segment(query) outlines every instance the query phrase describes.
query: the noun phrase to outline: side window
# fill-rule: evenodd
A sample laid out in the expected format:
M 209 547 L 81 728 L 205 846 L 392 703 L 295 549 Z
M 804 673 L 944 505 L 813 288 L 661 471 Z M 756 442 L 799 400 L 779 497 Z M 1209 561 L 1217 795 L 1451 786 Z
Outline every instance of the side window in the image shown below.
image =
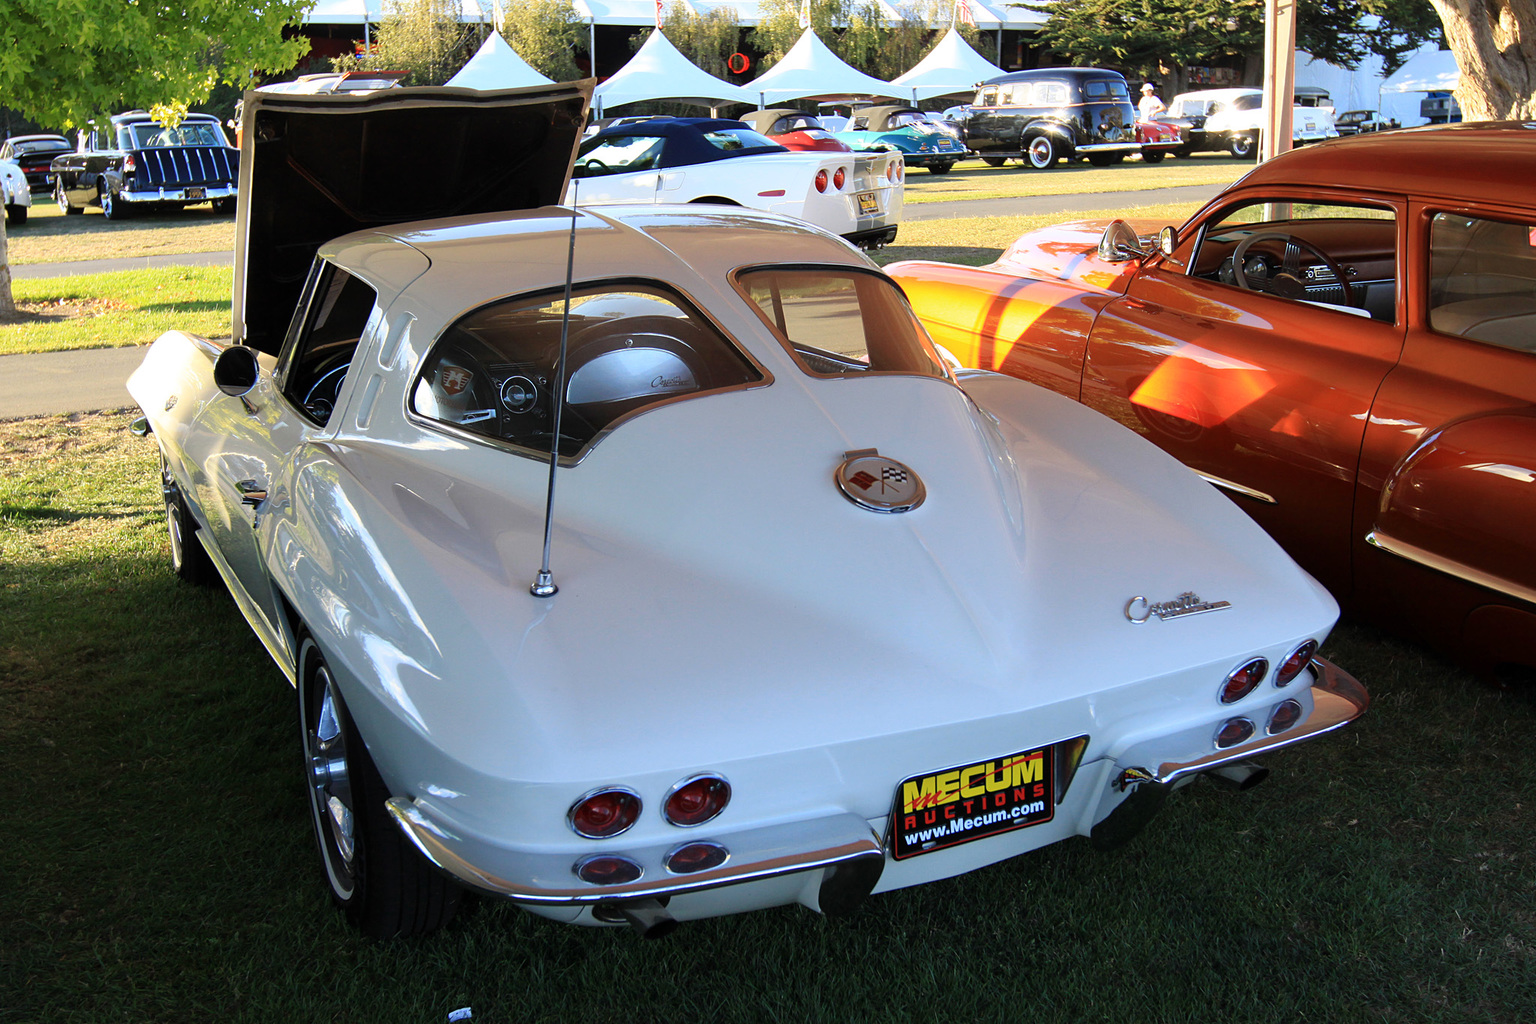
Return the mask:
M 741 272 L 736 283 L 802 368 L 812 376 L 842 376 L 873 371 L 947 377 L 942 361 L 898 289 L 888 279 L 872 274 L 837 268 L 766 267 Z
M 992 106 L 998 104 L 998 88 L 994 86 L 990 86 L 980 90 L 975 101 L 976 105 L 981 106 Z
M 571 457 L 612 423 L 648 407 L 711 390 L 741 386 L 763 380 L 763 374 L 703 317 L 661 287 L 635 284 L 580 289 L 572 296 L 567 346 L 566 403 L 561 413 L 559 453 Z M 554 434 L 554 398 L 564 307 L 562 293 L 507 299 L 470 312 L 448 328 L 433 346 L 412 389 L 410 407 L 416 414 L 481 436 L 547 454 Z
M 663 138 L 652 136 L 614 136 L 603 138 L 594 138 L 582 144 L 573 171 L 573 177 L 587 177 L 652 169 L 656 167 L 665 142 Z
M 1522 351 L 1536 351 L 1536 226 L 1446 213 L 1436 214 L 1430 227 L 1430 253 L 1429 324 L 1434 331 Z
M 305 289 L 306 298 L 290 329 L 280 360 L 279 372 L 283 394 L 313 422 L 324 426 L 329 420 L 358 345 L 376 305 L 376 294 L 370 286 L 338 267 L 319 260 Z
M 1397 321 L 1396 296 L 1397 234 L 1395 213 L 1390 207 L 1293 202 L 1277 198 L 1251 201 L 1225 209 L 1206 223 L 1197 243 L 1189 274 L 1240 288 L 1390 323 Z

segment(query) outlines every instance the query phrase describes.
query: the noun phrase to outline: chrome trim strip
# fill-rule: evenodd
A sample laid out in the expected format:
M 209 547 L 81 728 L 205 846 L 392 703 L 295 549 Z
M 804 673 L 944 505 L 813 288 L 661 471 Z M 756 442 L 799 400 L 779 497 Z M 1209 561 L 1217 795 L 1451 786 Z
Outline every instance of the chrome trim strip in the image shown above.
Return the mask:
M 1276 498 L 1268 494 L 1202 471 L 1196 470 L 1197 475 L 1216 487 L 1239 495 L 1273 505 L 1277 504 Z
M 1373 530 L 1364 537 L 1367 543 L 1389 553 L 1467 582 L 1524 602 L 1536 604 L 1536 590 L 1465 565 L 1417 546 L 1394 538 L 1377 530 Z
M 117 195 L 118 199 L 128 202 L 139 202 L 178 201 L 195 202 L 220 198 L 228 198 L 237 196 L 237 189 L 232 186 L 188 186 L 204 188 L 205 194 L 202 200 L 189 199 L 186 195 L 186 188 L 172 189 L 159 189 L 152 191 L 120 191 Z
M 1254 759 L 1255 755 L 1270 753 L 1340 728 L 1359 717 L 1369 705 L 1369 694 L 1358 681 L 1325 659 L 1315 658 L 1309 669 L 1313 674 L 1314 709 L 1307 718 L 1279 736 L 1262 736 L 1250 742 L 1186 762 L 1164 762 L 1155 771 L 1155 782 L 1171 783 L 1185 776 L 1200 773 L 1234 762 Z
M 641 865 L 648 878 L 613 886 L 574 885 L 570 867 L 590 850 L 559 853 L 531 853 L 507 849 L 484 840 L 455 835 L 429 817 L 415 802 L 394 796 L 385 806 L 405 835 L 434 865 L 471 887 L 520 902 L 573 906 L 676 895 L 818 869 L 856 860 L 885 858 L 879 839 L 865 820 L 850 812 L 729 833 L 713 833 L 707 838 L 730 849 L 732 859 L 722 866 L 692 875 L 668 875 L 663 866 L 663 857 L 677 846 L 677 837 L 640 849 L 614 844 L 612 855 L 626 857 Z
M 1132 142 L 1130 143 L 1104 143 L 1084 145 L 1074 147 L 1076 152 L 1094 153 L 1099 152 L 1131 152 L 1140 151 L 1141 143 Z

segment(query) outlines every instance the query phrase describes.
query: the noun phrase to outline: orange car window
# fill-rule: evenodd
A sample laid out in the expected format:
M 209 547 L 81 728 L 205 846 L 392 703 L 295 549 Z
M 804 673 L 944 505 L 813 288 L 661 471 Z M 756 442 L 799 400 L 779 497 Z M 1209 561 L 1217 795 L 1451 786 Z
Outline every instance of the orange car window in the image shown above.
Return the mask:
M 1433 331 L 1520 351 L 1536 351 L 1536 226 L 1474 217 L 1461 214 L 1439 213 L 1430 224 L 1430 256 L 1429 321 Z

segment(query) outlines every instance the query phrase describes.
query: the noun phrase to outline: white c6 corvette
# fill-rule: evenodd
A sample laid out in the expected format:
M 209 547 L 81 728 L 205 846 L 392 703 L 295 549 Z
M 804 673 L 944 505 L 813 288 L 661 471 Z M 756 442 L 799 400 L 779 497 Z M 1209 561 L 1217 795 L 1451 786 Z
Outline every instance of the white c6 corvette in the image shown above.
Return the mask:
M 1352 721 L 1368 702 L 1358 683 L 1315 655 L 1337 615 L 1331 598 L 1225 498 L 1155 447 L 1095 412 L 1010 377 L 948 370 L 891 280 L 832 234 L 769 214 L 676 207 L 557 208 L 584 111 L 582 89 L 559 86 L 501 94 L 399 89 L 361 97 L 247 94 L 233 345 L 171 331 L 156 341 L 129 385 L 160 448 L 174 567 L 188 580 L 222 581 L 295 689 L 314 828 L 331 894 L 364 929 L 381 936 L 427 932 L 446 922 L 465 887 L 500 896 L 554 919 L 584 924 L 628 922 L 653 935 L 686 920 L 792 903 L 841 914 L 875 893 L 960 874 L 1076 835 L 1110 846 L 1137 832 L 1171 790 L 1207 771 L 1254 782 L 1254 759 Z M 444 166 L 430 189 L 404 197 L 371 169 L 430 124 L 441 154 L 475 139 L 522 140 L 525 152 L 490 153 L 516 172 L 488 182 L 483 161 Z

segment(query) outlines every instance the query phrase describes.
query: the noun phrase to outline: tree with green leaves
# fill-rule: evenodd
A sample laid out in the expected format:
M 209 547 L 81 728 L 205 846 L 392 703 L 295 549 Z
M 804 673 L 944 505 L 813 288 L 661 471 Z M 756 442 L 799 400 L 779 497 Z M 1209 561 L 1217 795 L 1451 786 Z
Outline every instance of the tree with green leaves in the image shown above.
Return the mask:
M 62 129 L 78 127 L 101 115 L 180 102 L 194 107 L 206 100 L 217 83 L 245 84 L 257 73 L 275 73 L 289 69 L 306 53 L 306 39 L 284 40 L 283 26 L 298 23 L 311 0 L 183 0 L 175 4 L 113 0 L 6 0 L 4 19 L 8 40 L 0 52 L 0 93 L 8 106 L 35 121 Z M 0 312 L 15 312 L 4 231 L 0 224 Z
M 1073 63 L 1114 65 L 1130 74 L 1164 79 L 1167 92 L 1183 91 L 1189 67 L 1236 64 L 1247 81 L 1256 83 L 1263 70 L 1264 0 L 1059 0 L 1048 5 L 1025 5 L 1050 16 L 1041 35 L 1052 51 Z M 1321 61 L 1352 69 L 1368 51 L 1393 55 L 1398 62 L 1424 42 L 1431 32 L 1413 6 L 1427 0 L 1300 0 L 1297 22 L 1297 46 Z M 1385 24 L 1363 24 L 1366 14 L 1376 14 Z
M 812 0 L 810 5 L 811 26 L 831 51 L 851 66 L 874 77 L 889 81 L 911 69 L 934 47 L 954 17 L 953 0 L 912 0 L 897 7 L 901 20 L 888 24 L 884 10 L 870 0 Z M 751 35 L 753 45 L 764 53 L 763 70 L 773 67 L 801 37 L 804 31 L 799 21 L 803 9 L 799 0 L 763 0 L 759 8 L 761 21 Z M 972 26 L 960 24 L 961 36 L 989 60 L 995 60 L 995 43 Z
M 499 31 L 512 49 L 535 70 L 556 82 L 573 81 L 584 76 L 576 62 L 575 53 L 589 49 L 585 22 L 580 19 L 570 0 L 504 0 L 497 14 Z
M 345 55 L 332 61 L 333 69 L 340 72 L 359 70 L 410 72 L 403 84 L 413 86 L 441 85 L 460 70 L 483 40 L 480 31 L 459 21 L 460 4 L 455 0 L 386 0 L 382 21 L 373 35 L 373 45 L 370 51 Z

